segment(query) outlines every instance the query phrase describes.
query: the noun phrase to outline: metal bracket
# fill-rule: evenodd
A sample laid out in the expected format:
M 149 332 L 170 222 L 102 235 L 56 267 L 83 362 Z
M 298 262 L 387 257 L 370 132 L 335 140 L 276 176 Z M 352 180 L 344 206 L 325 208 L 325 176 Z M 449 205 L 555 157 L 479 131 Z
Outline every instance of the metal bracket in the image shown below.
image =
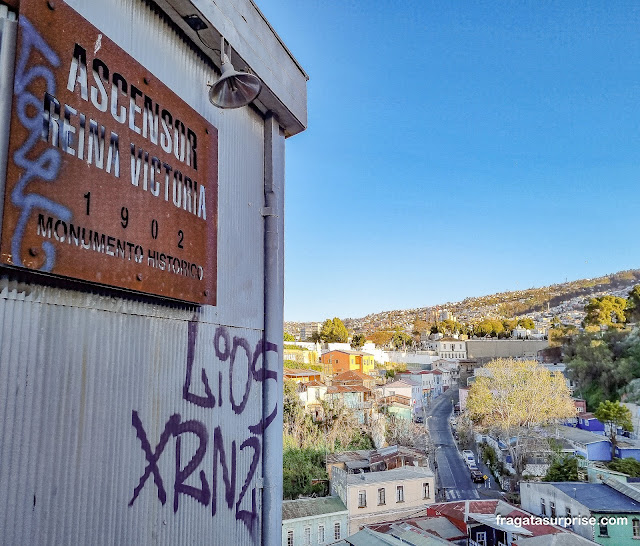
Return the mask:
M 262 207 L 261 210 L 261 214 L 263 217 L 272 216 L 277 216 L 273 210 L 273 208 L 271 207 Z

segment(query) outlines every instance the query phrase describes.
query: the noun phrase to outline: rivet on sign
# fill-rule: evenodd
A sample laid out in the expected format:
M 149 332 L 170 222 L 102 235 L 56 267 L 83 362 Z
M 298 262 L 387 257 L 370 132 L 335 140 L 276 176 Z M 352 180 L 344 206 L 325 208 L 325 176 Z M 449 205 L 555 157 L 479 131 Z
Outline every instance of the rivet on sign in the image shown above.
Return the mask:
M 56 6 L 54 0 L 47 0 L 47 6 L 50 8 L 48 9 L 54 10 Z
M 208 128 L 205 128 L 205 133 L 208 134 L 209 134 Z
M 39 251 L 36 247 L 31 247 L 29 250 L 29 254 L 34 257 L 38 255 Z
M 143 277 L 141 273 L 138 273 L 136 276 L 136 277 L 138 281 L 142 281 Z
M 147 77 L 145 77 L 144 76 L 143 81 L 147 86 L 149 83 L 149 81 Z
M 204 291 L 204 296 L 208 296 L 209 295 L 209 291 L 207 290 Z

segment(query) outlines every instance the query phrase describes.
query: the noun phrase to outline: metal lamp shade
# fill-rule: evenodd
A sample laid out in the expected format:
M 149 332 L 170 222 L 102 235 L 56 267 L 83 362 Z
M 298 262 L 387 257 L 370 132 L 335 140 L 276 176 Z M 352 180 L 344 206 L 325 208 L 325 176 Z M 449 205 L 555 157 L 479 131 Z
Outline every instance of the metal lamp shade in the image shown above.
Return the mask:
M 243 107 L 253 101 L 259 95 L 261 88 L 261 82 L 259 78 L 254 75 L 248 73 L 235 71 L 235 70 L 229 61 L 222 64 L 222 74 L 218 81 L 212 85 L 209 91 L 209 99 L 212 104 L 218 107 L 227 109 Z

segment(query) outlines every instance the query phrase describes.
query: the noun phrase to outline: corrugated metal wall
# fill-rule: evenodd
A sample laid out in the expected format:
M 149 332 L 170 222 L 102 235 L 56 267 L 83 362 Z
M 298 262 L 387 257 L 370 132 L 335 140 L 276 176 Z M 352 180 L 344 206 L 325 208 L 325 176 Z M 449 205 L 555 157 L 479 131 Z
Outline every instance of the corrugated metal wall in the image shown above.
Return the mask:
M 262 417 L 263 274 L 264 124 L 259 115 L 248 108 L 226 111 L 213 108 L 206 98 L 206 83 L 216 77 L 166 24 L 140 0 L 73 0 L 70 5 L 147 68 L 219 130 L 218 306 L 196 309 L 90 292 L 19 282 L 6 271 L 0 276 L 0 500 L 0 544 L 247 544 L 260 542 L 260 493 L 262 449 L 258 425 Z

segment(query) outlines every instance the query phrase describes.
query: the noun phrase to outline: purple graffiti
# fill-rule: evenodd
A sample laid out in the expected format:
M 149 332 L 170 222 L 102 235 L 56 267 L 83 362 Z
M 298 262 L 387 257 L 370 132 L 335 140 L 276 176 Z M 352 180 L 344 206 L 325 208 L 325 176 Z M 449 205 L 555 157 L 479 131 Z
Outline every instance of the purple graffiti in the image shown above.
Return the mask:
M 198 325 L 198 321 L 192 320 L 188 326 L 188 346 L 187 353 L 186 374 L 185 383 L 183 387 L 183 399 L 200 407 L 209 408 L 214 407 L 216 401 L 211 391 L 206 372 L 203 367 L 201 374 L 201 379 L 204 386 L 205 396 L 201 396 L 191 393 L 189 389 L 191 382 L 192 369 L 195 356 L 195 345 L 197 337 Z M 219 399 L 221 403 L 221 395 Z
M 176 414 L 172 415 L 168 421 L 157 445 L 155 451 L 152 450 L 138 413 L 134 410 L 132 413 L 132 424 L 135 429 L 148 463 L 131 500 L 128 506 L 132 506 L 145 484 L 150 475 L 153 474 L 155 484 L 158 491 L 158 497 L 163 506 L 166 502 L 166 494 L 161 476 L 157 466 L 157 462 L 174 430 L 175 426 L 180 420 L 180 416 Z
M 227 509 L 234 510 L 236 520 L 242 522 L 254 539 L 258 529 L 257 488 L 252 486 L 262 455 L 262 433 L 275 420 L 278 410 L 277 403 L 270 413 L 256 424 L 248 426 L 249 437 L 244 439 L 239 446 L 235 439 L 226 444 L 221 426 L 216 426 L 211 436 L 202 422 L 194 420 L 182 422 L 179 414 L 172 415 L 165 427 L 154 452 L 152 448 L 136 411 L 132 411 L 132 421 L 148 464 L 129 504 L 134 503 L 150 476 L 153 476 L 160 502 L 165 505 L 166 494 L 157 463 L 171 437 L 175 438 L 175 475 L 173 511 L 177 512 L 180 506 L 180 495 L 187 495 L 206 507 L 211 503 L 211 515 L 215 516 L 219 512 L 218 495 L 222 495 Z M 188 324 L 185 378 L 182 388 L 182 399 L 200 408 L 214 410 L 228 403 L 236 416 L 243 414 L 248 405 L 254 385 L 258 386 L 269 380 L 278 381 L 278 372 L 266 368 L 266 357 L 269 352 L 278 353 L 278 346 L 263 339 L 259 340 L 254 348 L 244 337 L 231 336 L 227 327 L 219 326 L 210 340 L 213 344 L 214 360 L 205 364 L 223 368 L 209 373 L 213 379 L 217 376 L 218 387 L 214 396 L 209 377 L 203 366 L 199 375 L 194 369 L 199 329 L 199 324 L 195 316 Z M 194 434 L 199 440 L 198 446 L 184 467 L 182 459 L 182 438 L 183 434 Z M 237 483 L 238 456 L 242 453 L 250 454 L 251 460 L 241 488 Z M 208 480 L 205 470 L 198 471 L 208 449 L 213 449 L 212 477 Z M 186 479 L 195 474 L 199 477 L 199 487 L 187 484 Z M 222 383 L 226 378 L 229 382 L 228 392 Z M 246 365 L 246 380 L 242 370 Z
M 232 443 L 231 452 L 231 470 L 229 470 L 226 459 L 226 453 L 221 429 L 219 426 L 214 429 L 214 442 L 213 465 L 214 469 L 213 480 L 213 484 L 214 494 L 212 502 L 212 515 L 216 515 L 217 511 L 217 484 L 218 479 L 217 462 L 219 461 L 222 468 L 222 476 L 225 486 L 225 500 L 229 508 L 232 507 L 235 496 L 236 468 L 237 459 L 236 444 L 235 439 Z
M 208 434 L 205 426 L 201 423 L 194 420 L 177 424 L 173 432 L 176 437 L 176 448 L 175 452 L 176 468 L 176 475 L 174 489 L 174 512 L 177 512 L 179 503 L 179 495 L 184 494 L 190 496 L 205 506 L 209 504 L 211 494 L 204 470 L 200 471 L 199 475 L 201 483 L 201 489 L 185 484 L 185 480 L 195 471 L 202 461 L 205 455 L 208 441 Z M 181 468 L 181 435 L 186 433 L 192 433 L 199 437 L 200 442 L 195 454 L 184 468 Z
M 236 519 L 242 521 L 248 529 L 253 529 L 257 518 L 256 497 L 256 491 L 254 487 L 251 492 L 251 511 L 244 510 L 240 510 L 240 505 L 246 493 L 257 468 L 260 458 L 260 442 L 257 437 L 250 437 L 243 442 L 240 447 L 241 451 L 248 447 L 254 450 L 251 464 L 245 481 L 236 504 Z
M 27 186 L 34 178 L 50 182 L 56 179 L 61 163 L 60 152 L 51 148 L 45 150 L 37 157 L 33 158 L 33 149 L 41 137 L 43 121 L 43 107 L 42 100 L 37 99 L 27 88 L 37 77 L 45 80 L 47 93 L 55 94 L 55 78 L 50 68 L 44 65 L 27 68 L 32 52 L 42 57 L 51 66 L 58 67 L 60 62 L 58 57 L 26 17 L 20 15 L 19 22 L 21 28 L 22 42 L 16 65 L 14 89 L 17 115 L 23 127 L 29 130 L 29 134 L 22 146 L 13 154 L 13 162 L 24 170 L 11 193 L 11 201 L 21 212 L 11 242 L 11 251 L 14 264 L 22 266 L 20 252 L 26 226 L 33 209 L 40 209 L 49 212 L 65 222 L 71 220 L 72 214 L 69 209 L 37 193 L 24 193 Z M 45 271 L 51 271 L 55 262 L 55 250 L 51 242 L 42 242 L 45 258 L 45 262 L 41 269 Z M 29 116 L 29 111 L 35 112 L 34 116 Z
M 243 338 L 233 337 L 233 347 L 230 355 L 229 370 L 229 389 L 230 401 L 234 412 L 238 415 L 243 413 L 249 399 L 249 397 L 253 375 L 251 370 L 252 356 L 252 351 L 247 341 Z M 244 389 L 244 394 L 240 404 L 236 403 L 233 390 L 233 382 L 236 359 L 238 352 L 238 348 L 242 348 L 244 350 L 247 360 L 247 378 Z

